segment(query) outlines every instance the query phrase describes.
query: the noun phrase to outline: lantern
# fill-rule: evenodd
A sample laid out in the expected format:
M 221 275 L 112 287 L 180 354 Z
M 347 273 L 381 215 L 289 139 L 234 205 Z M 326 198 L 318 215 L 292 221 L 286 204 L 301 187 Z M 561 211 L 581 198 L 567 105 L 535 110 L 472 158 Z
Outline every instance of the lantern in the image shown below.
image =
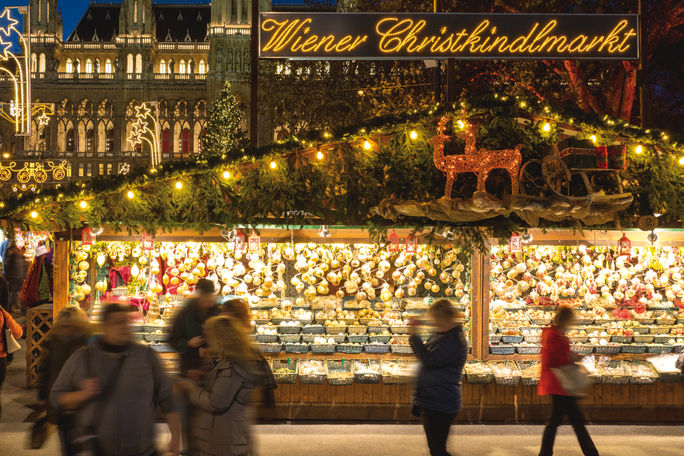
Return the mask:
M 405 242 L 406 253 L 408 254 L 412 254 L 417 252 L 417 239 L 413 232 L 413 230 L 411 230 L 408 235 Z
M 241 252 L 244 250 L 245 244 L 245 236 L 240 229 L 238 229 L 234 240 L 234 249 L 236 253 Z
M 509 241 L 509 249 L 511 253 L 516 252 L 520 252 L 522 251 L 522 247 L 521 238 L 517 233 L 512 233 L 511 237 Z
M 251 253 L 258 253 L 260 249 L 260 238 L 253 230 L 252 233 L 249 238 L 248 241 L 248 251 Z
M 631 248 L 631 242 L 626 236 L 624 232 L 622 238 L 619 239 L 618 244 L 618 255 L 625 255 L 629 257 L 630 256 Z
M 93 244 L 95 240 L 95 236 L 91 228 L 89 227 L 84 227 L 81 232 L 82 236 L 82 245 L 91 245 Z
M 141 248 L 144 250 L 153 250 L 154 246 L 154 241 L 152 235 L 151 235 L 147 233 L 143 233 L 142 238 Z
M 399 243 L 400 239 L 398 235 L 396 234 L 395 230 L 392 230 L 388 237 L 389 244 L 388 247 L 388 251 L 391 253 L 399 252 L 400 248 Z

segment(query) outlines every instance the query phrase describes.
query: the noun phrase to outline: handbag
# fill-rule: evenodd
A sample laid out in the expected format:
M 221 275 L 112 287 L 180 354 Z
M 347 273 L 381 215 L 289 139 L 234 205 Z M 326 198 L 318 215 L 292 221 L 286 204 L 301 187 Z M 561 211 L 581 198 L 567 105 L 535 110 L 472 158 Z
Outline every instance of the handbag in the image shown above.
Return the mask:
M 557 368 L 550 368 L 567 394 L 574 397 L 582 397 L 586 395 L 585 392 L 591 384 L 588 371 L 583 365 L 577 363 L 573 363 Z
M 3 314 L 3 324 L 2 333 L 4 341 L 5 352 L 7 353 L 7 364 L 10 364 L 13 360 L 14 357 L 13 354 L 14 353 L 21 349 L 21 345 L 16 340 L 7 326 L 7 319 L 9 316 L 4 309 L 0 309 Z

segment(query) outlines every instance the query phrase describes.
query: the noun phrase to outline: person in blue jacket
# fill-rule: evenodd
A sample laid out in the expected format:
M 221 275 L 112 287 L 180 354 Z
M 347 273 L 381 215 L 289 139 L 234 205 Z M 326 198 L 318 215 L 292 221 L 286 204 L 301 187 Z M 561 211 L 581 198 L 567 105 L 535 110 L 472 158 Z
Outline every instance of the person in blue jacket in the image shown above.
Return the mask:
M 410 343 L 420 363 L 420 368 L 413 397 L 414 415 L 422 417 L 424 427 L 431 456 L 449 456 L 446 447 L 450 427 L 455 415 L 461 410 L 461 379 L 468 352 L 467 343 L 462 326 L 466 316 L 454 308 L 448 300 L 442 299 L 432 304 L 428 310 L 427 317 L 432 323 L 436 332 L 425 344 L 416 333 L 421 321 L 411 320 L 409 324 L 411 331 Z

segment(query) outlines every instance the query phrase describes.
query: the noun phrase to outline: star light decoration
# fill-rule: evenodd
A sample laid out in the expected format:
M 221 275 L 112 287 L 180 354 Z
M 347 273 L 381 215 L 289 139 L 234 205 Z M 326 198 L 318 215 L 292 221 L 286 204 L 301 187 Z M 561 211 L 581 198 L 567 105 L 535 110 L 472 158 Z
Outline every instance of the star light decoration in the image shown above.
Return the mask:
M 15 135 L 30 136 L 31 115 L 32 111 L 30 101 L 28 97 L 30 78 L 30 72 L 26 41 L 17 27 L 20 21 L 13 18 L 9 8 L 4 8 L 0 14 L 0 72 L 7 74 L 14 85 L 14 96 L 12 100 L 17 109 L 9 113 L 0 108 L 0 116 L 15 124 Z M 14 38 L 13 34 L 23 48 L 23 56 L 17 57 L 11 50 Z M 14 62 L 13 68 L 7 68 L 1 64 L 10 61 Z
M 147 103 L 142 103 L 134 107 L 136 120 L 133 124 L 127 140 L 133 148 L 146 142 L 150 147 L 151 153 L 151 166 L 154 167 L 161 163 L 161 156 L 159 140 L 159 125 L 155 116 L 147 105 Z
M 118 173 L 122 175 L 125 175 L 129 173 L 130 171 L 130 164 L 128 163 L 120 163 L 119 166 Z

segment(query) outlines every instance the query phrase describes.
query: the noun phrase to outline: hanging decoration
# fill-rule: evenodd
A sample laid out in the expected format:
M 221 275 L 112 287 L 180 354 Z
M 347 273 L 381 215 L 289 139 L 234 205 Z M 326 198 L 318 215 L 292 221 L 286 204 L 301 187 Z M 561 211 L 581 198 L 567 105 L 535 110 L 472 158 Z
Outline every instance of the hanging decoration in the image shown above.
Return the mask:
M 82 245 L 92 245 L 95 241 L 95 236 L 91 228 L 90 227 L 86 227 L 81 230 L 82 240 Z
M 629 257 L 630 256 L 631 248 L 631 242 L 624 232 L 622 236 L 619 240 L 618 243 L 618 256 L 625 256 Z
M 259 252 L 261 246 L 260 242 L 260 238 L 253 230 L 252 233 L 249 237 L 248 242 L 248 249 L 249 253 L 255 253 Z
M 153 168 L 157 166 L 161 163 L 161 152 L 159 136 L 160 132 L 159 122 L 156 115 L 152 113 L 147 103 L 143 102 L 142 104 L 135 106 L 135 112 L 136 120 L 133 124 L 127 140 L 132 147 L 142 145 L 143 141 L 149 145 L 151 153 L 151 165 Z M 156 110 L 156 101 L 154 103 Z
M 522 250 L 522 240 L 521 236 L 517 233 L 513 232 L 509 240 L 509 248 L 511 252 L 515 252 L 515 253 L 523 251 Z
M 398 235 L 396 234 L 395 230 L 391 230 L 391 232 L 388 236 L 388 242 L 389 240 L 388 248 L 388 252 L 393 253 L 399 252 L 400 248 L 399 243 L 400 239 Z
M 244 251 L 245 247 L 245 236 L 242 231 L 238 228 L 234 241 L 234 249 L 235 253 L 241 253 Z
M 415 235 L 413 230 L 411 230 L 407 236 L 405 242 L 405 250 L 407 254 L 413 254 L 417 252 L 417 238 Z
M 143 233 L 142 235 L 141 246 L 142 249 L 147 251 L 155 249 L 154 248 L 154 240 L 152 235 L 147 233 Z
M 20 136 L 31 136 L 31 122 L 32 112 L 31 107 L 29 54 L 26 40 L 18 28 L 19 21 L 12 16 L 11 8 L 4 8 L 0 16 L 0 23 L 4 23 L 5 27 L 0 27 L 0 73 L 5 73 L 12 83 L 14 95 L 10 102 L 9 113 L 0 107 L 0 116 L 12 122 L 15 126 L 15 135 Z M 22 47 L 22 55 L 17 56 L 11 50 L 14 40 Z M 4 62 L 10 62 L 10 68 L 3 65 Z

